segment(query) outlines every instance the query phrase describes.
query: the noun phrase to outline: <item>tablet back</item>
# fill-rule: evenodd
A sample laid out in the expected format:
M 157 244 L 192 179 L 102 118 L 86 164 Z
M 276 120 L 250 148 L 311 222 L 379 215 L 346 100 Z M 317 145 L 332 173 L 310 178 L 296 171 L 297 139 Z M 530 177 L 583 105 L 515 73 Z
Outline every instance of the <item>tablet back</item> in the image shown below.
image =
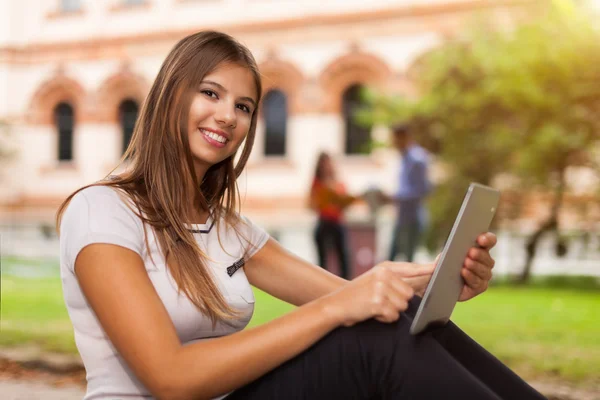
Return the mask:
M 487 232 L 498 206 L 500 195 L 498 190 L 472 182 L 468 190 L 452 229 L 411 326 L 410 333 L 416 334 L 424 330 L 430 325 L 443 324 L 447 322 L 450 317 L 464 285 L 460 272 L 465 259 L 470 248 L 476 246 L 476 238 L 481 234 Z

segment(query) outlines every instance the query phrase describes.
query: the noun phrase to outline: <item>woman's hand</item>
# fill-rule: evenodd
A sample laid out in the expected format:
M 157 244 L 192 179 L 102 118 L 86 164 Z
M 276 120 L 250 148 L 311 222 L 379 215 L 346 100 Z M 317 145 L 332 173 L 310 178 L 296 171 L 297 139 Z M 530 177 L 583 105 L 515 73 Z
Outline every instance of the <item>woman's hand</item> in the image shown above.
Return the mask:
M 496 244 L 497 239 L 495 234 L 489 232 L 478 236 L 477 241 L 478 247 L 474 247 L 470 249 L 464 261 L 461 273 L 465 283 L 460 295 L 459 301 L 466 301 L 484 292 L 487 288 L 492 277 L 492 272 L 495 262 L 489 252 Z M 439 259 L 439 254 L 433 264 L 420 264 L 388 262 L 382 264 L 391 269 L 397 273 L 407 283 L 412 287 L 416 295 L 423 297 L 424 293 Z
M 459 297 L 459 301 L 466 301 L 482 293 L 487 289 L 492 276 L 492 270 L 495 264 L 494 260 L 491 256 L 489 252 L 497 244 L 497 238 L 495 234 L 488 232 L 477 237 L 477 241 L 478 247 L 474 247 L 469 250 L 461 271 L 461 275 L 466 283 Z
M 380 264 L 379 265 L 389 269 L 392 271 L 413 289 L 415 295 L 422 297 L 434 271 L 439 255 L 433 263 L 425 264 L 419 264 L 404 262 L 395 262 L 387 261 Z
M 373 317 L 382 322 L 392 322 L 397 320 L 402 312 L 408 307 L 408 300 L 414 295 L 414 291 L 409 284 L 386 263 L 374 267 L 364 274 L 345 285 L 340 289 L 322 298 L 326 311 L 336 320 L 339 325 L 350 326 Z
M 408 306 L 408 302 L 414 294 L 422 297 L 432 275 L 439 257 L 439 255 L 434 263 L 426 264 L 418 264 L 387 261 L 379 264 L 366 273 L 360 276 L 338 290 L 323 298 L 326 303 L 326 310 L 334 316 L 340 325 L 350 326 L 367 319 L 374 318 L 382 322 L 392 322 L 397 320 L 401 312 L 405 311 Z M 459 297 L 459 301 L 466 301 L 484 292 L 487 288 L 492 276 L 492 269 L 496 263 L 488 252 L 496 245 L 497 239 L 495 234 L 489 232 L 478 236 L 477 241 L 478 247 L 474 247 L 469 250 L 461 271 L 461 275 L 465 281 L 465 285 Z

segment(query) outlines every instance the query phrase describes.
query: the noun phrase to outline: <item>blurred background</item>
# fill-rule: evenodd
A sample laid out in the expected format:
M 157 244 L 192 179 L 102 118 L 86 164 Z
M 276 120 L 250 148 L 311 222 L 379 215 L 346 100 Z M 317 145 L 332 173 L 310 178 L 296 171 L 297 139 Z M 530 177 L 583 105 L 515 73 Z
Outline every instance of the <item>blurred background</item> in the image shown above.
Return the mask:
M 492 228 L 498 235 L 494 284 L 486 295 L 458 306 L 452 319 L 514 369 L 554 398 L 600 398 L 600 63 L 600 1 L 537 0 L 319 0 L 0 0 L 0 234 L 1 258 L 0 385 L 15 398 L 81 398 L 81 393 L 35 386 L 42 376 L 27 372 L 30 367 L 43 365 L 54 386 L 69 374 L 82 383 L 70 324 L 62 300 L 54 219 L 57 207 L 73 190 L 106 176 L 117 164 L 131 138 L 137 114 L 165 56 L 178 40 L 198 30 L 213 29 L 228 32 L 252 49 L 263 76 L 264 94 L 254 150 L 240 179 L 242 212 L 264 227 L 288 249 L 316 264 L 317 255 L 312 236 L 317 218 L 307 205 L 318 152 L 330 153 L 349 192 L 357 194 L 375 186 L 389 193 L 396 192 L 402 157 L 389 143 L 391 124 L 410 123 L 415 140 L 431 154 L 430 178 L 434 186 L 426 204 L 431 218 L 415 259 L 419 262 L 432 261 L 445 242 L 469 182 L 476 181 L 502 190 L 501 204 Z M 395 216 L 394 207 L 386 206 L 375 214 L 360 201 L 347 209 L 352 268 L 357 275 L 387 257 Z M 285 312 L 291 307 L 257 291 L 257 306 L 252 325 L 260 324 Z M 58 367 L 65 358 L 76 367 Z

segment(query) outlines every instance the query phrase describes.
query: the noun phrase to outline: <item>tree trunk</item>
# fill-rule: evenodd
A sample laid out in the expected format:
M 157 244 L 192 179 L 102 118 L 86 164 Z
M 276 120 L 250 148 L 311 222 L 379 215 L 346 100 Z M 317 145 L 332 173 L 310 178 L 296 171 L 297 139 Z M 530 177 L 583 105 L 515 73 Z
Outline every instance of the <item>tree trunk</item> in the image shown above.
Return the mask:
M 554 202 L 552 206 L 551 214 L 547 221 L 542 224 L 532 235 L 526 242 L 526 253 L 527 255 L 525 264 L 520 275 L 517 279 L 517 283 L 526 283 L 530 277 L 532 264 L 536 253 L 538 243 L 543 234 L 550 231 L 558 231 L 558 216 L 562 203 L 565 186 L 564 171 L 561 171 L 558 185 L 555 192 Z

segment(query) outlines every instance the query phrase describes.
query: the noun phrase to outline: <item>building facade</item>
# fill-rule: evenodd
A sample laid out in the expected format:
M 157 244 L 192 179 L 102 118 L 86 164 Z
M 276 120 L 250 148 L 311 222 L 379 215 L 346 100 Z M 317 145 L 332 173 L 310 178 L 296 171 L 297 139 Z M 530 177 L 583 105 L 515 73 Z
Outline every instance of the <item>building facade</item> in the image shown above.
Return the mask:
M 481 13 L 486 13 L 490 23 L 508 25 L 527 13 L 528 0 L 109 0 L 0 0 L 0 134 L 0 149 L 12 149 L 10 161 L 0 160 L 0 242 L 3 255 L 57 258 L 58 241 L 52 226 L 57 206 L 75 189 L 105 177 L 118 163 L 131 136 L 138 111 L 166 55 L 179 39 L 200 30 L 213 29 L 229 33 L 252 49 L 263 76 L 264 95 L 253 153 L 240 180 L 243 212 L 271 231 L 288 249 L 309 260 L 316 261 L 311 232 L 315 217 L 307 208 L 307 196 L 319 151 L 329 151 L 334 157 L 342 178 L 351 192 L 358 193 L 374 185 L 392 192 L 397 182 L 400 159 L 394 150 L 384 148 L 365 153 L 364 146 L 370 139 L 387 140 L 385 126 L 367 130 L 355 124 L 352 117 L 360 103 L 358 95 L 362 86 L 407 96 L 418 96 L 411 81 L 417 61 L 433 48 L 458 35 Z M 384 210 L 376 222 L 377 242 L 352 249 L 356 261 L 367 267 L 388 254 L 393 209 Z M 513 236 L 504 229 L 497 249 L 498 273 L 507 273 L 524 259 L 524 236 Z M 521 220 L 518 231 L 532 229 L 547 215 L 551 198 L 542 196 L 527 204 L 525 224 Z M 553 238 L 548 238 L 539 261 L 546 272 L 563 271 L 561 262 L 552 255 Z M 594 257 L 579 261 L 574 251 L 571 273 L 597 273 Z M 591 188 L 595 178 L 584 171 L 576 171 L 567 179 L 578 188 Z M 352 207 L 348 218 L 358 223 L 369 216 L 365 206 Z M 565 201 L 570 204 L 585 203 L 600 212 L 588 193 Z M 432 180 L 443 178 L 444 171 L 434 163 Z M 421 250 L 416 261 L 428 261 L 430 256 Z M 598 215 L 583 220 L 594 225 Z
M 352 117 L 360 102 L 359 89 L 366 86 L 409 96 L 415 95 L 410 78 L 411 68 L 421 56 L 460 32 L 478 14 L 485 11 L 494 23 L 509 23 L 527 1 L 446 0 L 343 0 L 315 1 L 273 0 L 11 0 L 0 2 L 0 119 L 4 121 L 15 154 L 4 169 L 0 199 L 0 220 L 51 220 L 58 204 L 74 189 L 102 178 L 116 166 L 130 138 L 138 111 L 167 53 L 178 40 L 198 30 L 213 29 L 228 32 L 250 48 L 259 63 L 264 83 L 264 96 L 254 149 L 240 182 L 244 210 L 275 225 L 303 220 L 307 218 L 306 199 L 318 153 L 326 150 L 335 156 L 342 179 L 353 193 L 374 185 L 392 191 L 397 181 L 399 155 L 387 148 L 365 153 L 365 145 L 372 138 L 385 141 L 387 133 L 385 127 L 361 128 Z

